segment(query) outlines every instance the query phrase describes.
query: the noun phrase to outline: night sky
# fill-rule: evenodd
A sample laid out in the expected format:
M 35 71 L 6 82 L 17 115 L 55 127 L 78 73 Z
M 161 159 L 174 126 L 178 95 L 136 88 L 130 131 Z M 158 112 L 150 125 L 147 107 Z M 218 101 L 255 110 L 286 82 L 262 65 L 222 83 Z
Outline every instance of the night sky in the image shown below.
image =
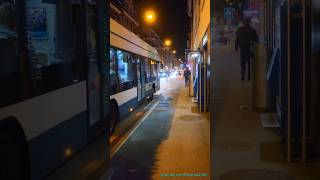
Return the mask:
M 154 25 L 150 27 L 155 30 L 163 41 L 166 38 L 170 38 L 173 42 L 172 47 L 177 50 L 178 57 L 183 59 L 184 55 L 184 51 L 187 47 L 187 34 L 190 28 L 187 13 L 187 0 L 134 0 L 138 6 L 138 10 L 140 17 L 140 22 L 143 22 L 143 12 L 146 9 L 152 8 L 156 11 L 157 19 Z M 147 26 L 143 23 L 142 23 L 142 26 Z

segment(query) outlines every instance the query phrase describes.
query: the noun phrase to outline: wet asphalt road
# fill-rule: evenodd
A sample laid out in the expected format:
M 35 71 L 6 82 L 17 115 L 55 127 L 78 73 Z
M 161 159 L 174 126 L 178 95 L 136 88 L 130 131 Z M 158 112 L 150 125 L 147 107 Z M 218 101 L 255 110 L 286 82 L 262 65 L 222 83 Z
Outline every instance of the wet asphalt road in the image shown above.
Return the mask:
M 110 139 L 111 148 L 106 146 L 106 136 L 102 135 L 90 144 L 65 164 L 49 175 L 44 179 L 53 180 L 67 180 L 71 179 L 84 180 L 94 179 L 105 180 L 123 180 L 174 179 L 209 179 L 209 133 L 210 135 L 208 116 L 197 112 L 197 106 L 193 103 L 188 95 L 188 89 L 184 87 L 184 82 L 182 76 L 171 80 L 162 79 L 161 90 L 152 102 L 141 105 L 129 116 L 120 123 L 114 135 Z M 198 177 L 200 173 L 205 176 Z M 197 177 L 186 177 L 192 175 Z M 112 157 L 110 161 L 108 156 Z M 177 175 L 181 177 L 172 177 Z
M 162 177 L 164 173 L 176 173 L 180 174 L 187 173 L 193 174 L 200 173 L 206 174 L 200 179 L 209 179 L 209 136 L 209 128 L 207 128 L 205 117 L 196 113 L 192 113 L 190 109 L 196 109 L 190 102 L 190 97 L 187 96 L 187 91 L 183 84 L 182 77 L 170 80 L 163 80 L 160 95 L 156 96 L 153 103 L 153 107 L 149 109 L 147 115 L 133 133 L 111 159 L 109 171 L 109 176 L 103 176 L 99 179 L 124 180 L 137 180 L 160 179 L 168 179 L 168 177 Z M 197 177 L 169 177 L 169 179 L 193 179 Z M 179 120 L 179 117 L 187 117 L 186 121 Z M 192 121 L 192 117 L 196 117 L 196 121 Z M 191 120 L 187 119 L 191 116 Z
M 124 145 L 112 159 L 111 164 L 111 170 L 113 171 L 112 180 L 131 179 L 135 179 L 140 180 L 145 179 L 149 179 L 152 174 L 154 167 L 155 162 L 157 161 L 156 152 L 157 148 L 161 143 L 161 142 L 167 138 L 170 128 L 172 121 L 173 110 L 174 102 L 175 97 L 168 97 L 161 95 L 155 98 L 158 102 L 155 107 L 155 108 L 149 115 L 141 124 L 138 128 L 136 132 L 132 135 Z

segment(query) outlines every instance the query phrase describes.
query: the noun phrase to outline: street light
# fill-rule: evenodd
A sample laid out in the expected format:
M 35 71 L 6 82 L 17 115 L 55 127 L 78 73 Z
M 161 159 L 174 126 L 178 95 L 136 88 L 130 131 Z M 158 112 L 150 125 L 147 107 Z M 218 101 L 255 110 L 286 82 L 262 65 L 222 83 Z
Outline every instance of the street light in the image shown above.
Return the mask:
M 154 23 L 156 19 L 156 15 L 155 11 L 151 10 L 147 10 L 145 13 L 144 18 L 146 22 L 152 24 L 150 23 Z
M 166 39 L 164 42 L 165 46 L 169 47 L 170 45 L 171 47 L 172 41 L 170 39 Z
M 176 50 L 173 50 L 172 53 L 175 54 L 176 54 Z

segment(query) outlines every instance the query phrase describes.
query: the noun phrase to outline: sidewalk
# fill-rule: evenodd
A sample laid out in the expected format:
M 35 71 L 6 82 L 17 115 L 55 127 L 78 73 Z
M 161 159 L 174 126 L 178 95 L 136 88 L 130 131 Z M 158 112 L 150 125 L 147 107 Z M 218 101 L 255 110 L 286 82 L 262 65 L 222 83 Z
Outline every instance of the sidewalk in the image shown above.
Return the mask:
M 209 179 L 210 158 L 209 153 L 210 133 L 208 115 L 197 113 L 196 105 L 191 102 L 191 98 L 187 94 L 187 90 L 184 86 L 184 82 L 182 76 L 171 80 L 162 80 L 167 82 L 161 84 L 161 94 L 158 98 L 158 104 L 145 120 L 141 124 L 136 131 L 128 140 L 111 161 L 110 166 L 113 172 L 111 179 L 117 180 L 122 179 L 135 179 L 139 180 L 150 179 Z M 105 176 L 99 179 L 106 179 Z
M 240 80 L 240 65 L 239 54 L 234 53 L 233 49 L 224 48 L 220 51 L 216 51 L 216 60 L 214 61 L 217 73 L 221 79 L 216 80 L 218 83 L 219 93 L 223 95 L 223 99 L 216 121 L 215 144 L 213 144 L 215 155 L 214 157 L 216 162 L 214 174 L 215 179 L 228 180 L 240 179 L 279 180 L 316 180 L 320 179 L 320 168 L 319 163 L 310 163 L 304 164 L 300 162 L 287 163 L 285 155 L 282 150 L 281 143 L 281 139 L 276 129 L 267 129 L 262 127 L 260 119 L 260 113 L 252 108 L 251 83 L 246 82 L 242 83 Z M 249 109 L 240 109 L 244 104 Z
M 184 88 L 180 90 L 172 120 L 172 123 L 168 138 L 162 142 L 157 151 L 157 155 L 159 159 L 156 163 L 157 171 L 153 174 L 153 179 L 160 179 L 158 174 L 173 173 L 188 173 L 190 174 L 205 173 L 209 175 L 210 153 L 210 133 L 209 116 L 206 114 L 201 114 L 197 113 L 197 108 L 196 104 L 192 103 L 191 99 L 188 95 L 188 89 L 184 87 L 184 82 L 182 78 L 177 81 L 173 80 L 174 83 L 179 83 L 177 88 Z M 173 94 L 169 91 L 162 94 L 165 96 L 170 96 Z M 167 87 L 164 87 L 164 92 L 166 92 Z M 209 177 L 205 177 L 202 179 L 209 179 Z M 180 179 L 187 179 L 185 176 Z M 189 179 L 194 179 L 195 177 L 191 178 Z

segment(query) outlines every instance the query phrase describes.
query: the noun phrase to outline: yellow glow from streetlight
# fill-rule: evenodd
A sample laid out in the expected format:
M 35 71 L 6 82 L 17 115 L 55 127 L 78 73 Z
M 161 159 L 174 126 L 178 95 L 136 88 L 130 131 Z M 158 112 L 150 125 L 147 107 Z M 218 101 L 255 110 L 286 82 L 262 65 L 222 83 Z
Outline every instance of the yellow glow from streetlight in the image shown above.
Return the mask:
M 148 23 L 154 23 L 156 19 L 156 15 L 154 11 L 152 10 L 147 10 L 145 13 L 145 21 Z
M 165 42 L 164 40 L 165 46 L 171 46 L 172 42 L 170 39 L 166 39 Z
M 175 54 L 176 54 L 176 50 L 173 50 L 172 53 Z

